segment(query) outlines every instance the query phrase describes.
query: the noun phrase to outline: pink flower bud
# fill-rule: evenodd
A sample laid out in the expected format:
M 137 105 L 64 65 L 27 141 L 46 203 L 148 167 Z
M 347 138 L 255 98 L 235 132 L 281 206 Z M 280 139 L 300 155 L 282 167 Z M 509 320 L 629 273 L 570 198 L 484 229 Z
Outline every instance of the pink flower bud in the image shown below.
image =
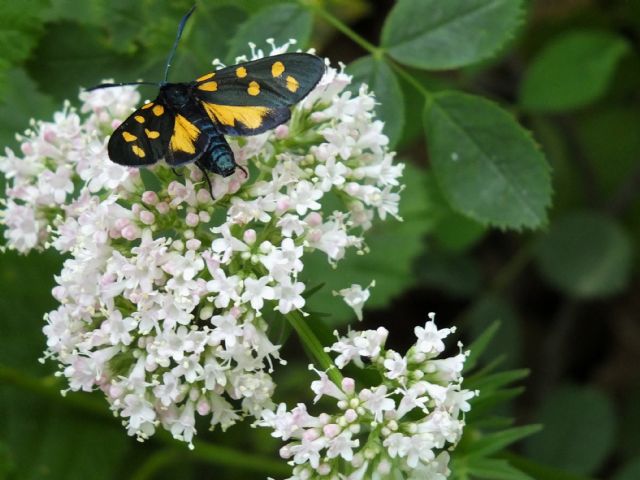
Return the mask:
M 289 133 L 289 127 L 284 124 L 280 124 L 274 131 L 275 135 L 277 139 L 282 139 L 287 137 Z
M 303 439 L 307 441 L 311 441 L 315 440 L 320 437 L 320 436 L 319 432 L 315 429 L 312 428 L 305 430 L 302 436 Z
M 146 210 L 142 210 L 139 215 L 140 221 L 146 225 L 152 225 L 155 221 L 155 216 L 153 213 Z
M 200 221 L 203 223 L 208 223 L 211 219 L 211 218 L 210 214 L 206 211 L 202 210 L 204 211 L 200 211 L 198 215 L 199 215 Z
M 133 225 L 127 225 L 126 227 L 122 229 L 122 236 L 127 240 L 132 241 L 139 237 L 139 232 L 137 228 Z
M 161 214 L 165 214 L 169 212 L 169 205 L 165 202 L 161 202 L 156 205 L 156 210 Z
M 244 242 L 248 244 L 248 245 L 252 245 L 256 240 L 257 236 L 255 230 L 251 229 L 249 229 L 244 232 L 243 236 Z
M 186 246 L 188 250 L 197 250 L 201 245 L 201 241 L 197 239 L 193 238 L 194 239 L 190 239 L 186 242 Z
M 208 414 L 210 411 L 210 406 L 208 402 L 205 398 L 201 398 L 198 402 L 196 406 L 196 411 L 197 409 L 198 414 L 203 416 Z
M 350 423 L 354 422 L 358 417 L 358 415 L 354 409 L 349 409 L 345 412 L 344 417 L 349 423 Z
M 339 426 L 336 424 L 328 424 L 323 427 L 323 432 L 326 437 L 330 439 L 333 438 L 339 434 L 341 430 Z
M 142 198 L 143 203 L 147 204 L 148 205 L 155 205 L 159 200 L 158 195 L 153 191 L 145 191 L 142 195 L 141 200 Z
M 355 381 L 354 379 L 349 377 L 345 377 L 342 381 L 342 388 L 345 393 L 349 395 L 349 394 L 353 394 L 355 390 Z
M 185 221 L 188 226 L 193 227 L 197 226 L 199 222 L 199 216 L 195 213 L 192 212 L 187 214 Z
M 205 204 L 211 202 L 211 195 L 209 191 L 207 186 L 207 188 L 202 188 L 197 191 L 196 196 L 198 203 Z
M 311 212 L 305 219 L 306 222 L 309 226 L 316 227 L 322 224 L 322 216 L 317 212 Z

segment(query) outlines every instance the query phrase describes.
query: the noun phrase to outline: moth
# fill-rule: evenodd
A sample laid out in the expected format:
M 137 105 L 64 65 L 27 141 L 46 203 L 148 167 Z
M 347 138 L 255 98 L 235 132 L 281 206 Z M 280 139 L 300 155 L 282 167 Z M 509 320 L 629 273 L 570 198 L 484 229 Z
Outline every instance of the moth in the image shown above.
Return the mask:
M 129 85 L 156 85 L 160 90 L 155 100 L 145 104 L 131 114 L 113 133 L 108 142 L 108 153 L 110 160 L 120 165 L 140 167 L 152 165 L 163 159 L 171 168 L 194 163 L 204 172 L 211 191 L 211 185 L 207 171 L 226 177 L 233 174 L 238 166 L 224 135 L 239 136 L 256 135 L 286 122 L 291 116 L 290 107 L 304 98 L 317 85 L 325 70 L 324 61 L 317 56 L 305 53 L 286 53 L 231 66 L 205 74 L 188 83 L 171 83 L 167 82 L 170 66 L 185 25 L 194 10 L 194 5 L 181 20 L 174 43 L 166 64 L 163 82 L 133 82 L 100 84 L 87 90 Z

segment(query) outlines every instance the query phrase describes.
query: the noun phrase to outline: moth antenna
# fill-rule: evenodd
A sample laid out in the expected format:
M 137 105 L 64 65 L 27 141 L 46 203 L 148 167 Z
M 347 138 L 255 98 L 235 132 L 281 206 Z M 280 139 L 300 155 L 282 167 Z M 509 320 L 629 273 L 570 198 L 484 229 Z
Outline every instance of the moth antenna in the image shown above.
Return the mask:
M 99 84 L 99 85 L 84 89 L 86 91 L 91 91 L 99 89 L 117 87 L 123 86 L 142 85 L 151 85 L 159 87 L 161 84 L 154 82 L 138 81 L 140 82 L 129 82 L 113 83 L 109 83 Z
M 172 60 L 177 48 L 180 39 L 184 28 L 187 21 L 194 11 L 197 5 L 193 5 L 189 11 L 185 14 L 180 23 L 178 27 L 177 35 L 167 61 L 163 83 L 167 83 L 168 75 Z

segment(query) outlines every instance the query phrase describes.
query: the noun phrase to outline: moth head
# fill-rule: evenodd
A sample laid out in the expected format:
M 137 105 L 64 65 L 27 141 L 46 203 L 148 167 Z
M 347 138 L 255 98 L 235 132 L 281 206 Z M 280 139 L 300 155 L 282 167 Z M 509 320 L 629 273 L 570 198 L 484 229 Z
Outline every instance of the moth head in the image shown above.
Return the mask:
M 181 108 L 185 106 L 189 101 L 191 95 L 188 86 L 184 84 L 168 84 L 162 88 L 166 102 L 176 108 Z

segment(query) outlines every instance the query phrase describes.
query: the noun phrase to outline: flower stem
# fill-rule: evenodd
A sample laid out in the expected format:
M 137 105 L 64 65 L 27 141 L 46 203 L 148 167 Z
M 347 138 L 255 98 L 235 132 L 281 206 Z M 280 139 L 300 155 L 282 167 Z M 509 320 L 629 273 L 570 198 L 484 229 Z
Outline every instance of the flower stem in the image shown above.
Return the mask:
M 274 475 L 290 475 L 290 468 L 286 463 L 263 456 L 234 449 L 199 440 L 196 443 L 195 449 L 191 451 L 187 450 L 184 444 L 175 440 L 165 431 L 159 430 L 150 440 L 156 440 L 170 446 L 182 455 L 185 459 L 205 461 L 212 464 L 238 468 L 244 471 L 251 471 Z M 60 395 L 60 385 L 58 380 L 52 377 L 38 378 L 30 376 L 16 369 L 0 364 L 0 383 L 14 386 L 54 401 L 62 405 L 76 409 L 100 418 L 113 420 L 113 416 L 105 406 L 103 402 L 98 401 L 84 394 L 69 393 L 65 396 Z M 139 472 L 140 478 L 147 478 L 144 471 Z
M 330 357 L 324 350 L 323 345 L 311 329 L 306 321 L 298 311 L 293 311 L 284 315 L 296 332 L 301 341 L 318 363 L 321 368 L 326 371 L 331 380 L 337 385 L 341 385 L 343 378 L 341 373 L 334 365 Z

